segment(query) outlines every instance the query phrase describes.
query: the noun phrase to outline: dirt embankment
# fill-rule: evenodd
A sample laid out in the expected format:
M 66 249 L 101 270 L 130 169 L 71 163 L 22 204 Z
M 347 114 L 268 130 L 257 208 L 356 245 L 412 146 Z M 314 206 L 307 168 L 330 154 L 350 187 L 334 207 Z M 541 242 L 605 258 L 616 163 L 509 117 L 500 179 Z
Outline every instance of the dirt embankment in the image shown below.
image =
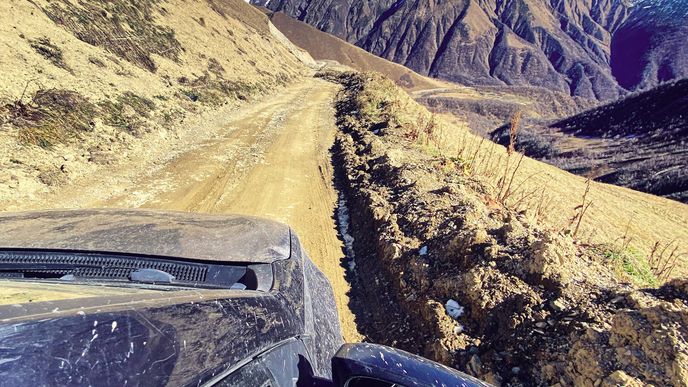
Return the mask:
M 610 262 L 569 236 L 548 229 L 493 199 L 496 195 L 481 179 L 462 172 L 432 149 L 432 141 L 423 141 L 423 134 L 432 135 L 432 128 L 419 107 L 405 106 L 402 99 L 380 92 L 396 93 L 393 87 L 376 75 L 347 74 L 326 76 L 345 85 L 337 103 L 339 130 L 335 150 L 351 217 L 355 264 L 352 273 L 352 306 L 362 332 L 370 340 L 411 350 L 496 384 L 523 385 L 685 385 L 688 381 L 688 312 L 685 282 L 677 280 L 657 290 L 639 290 L 618 280 Z

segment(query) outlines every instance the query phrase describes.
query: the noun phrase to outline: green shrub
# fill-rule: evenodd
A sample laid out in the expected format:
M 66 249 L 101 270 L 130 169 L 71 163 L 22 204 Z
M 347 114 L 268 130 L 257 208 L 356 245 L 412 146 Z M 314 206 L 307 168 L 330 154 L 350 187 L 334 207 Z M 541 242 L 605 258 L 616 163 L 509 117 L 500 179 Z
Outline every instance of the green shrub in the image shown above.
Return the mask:
M 609 262 L 613 264 L 617 274 L 628 279 L 638 286 L 646 286 L 655 287 L 659 285 L 659 281 L 654 274 L 647 259 L 641 252 L 629 247 L 624 250 L 607 246 L 602 250 L 602 254 Z

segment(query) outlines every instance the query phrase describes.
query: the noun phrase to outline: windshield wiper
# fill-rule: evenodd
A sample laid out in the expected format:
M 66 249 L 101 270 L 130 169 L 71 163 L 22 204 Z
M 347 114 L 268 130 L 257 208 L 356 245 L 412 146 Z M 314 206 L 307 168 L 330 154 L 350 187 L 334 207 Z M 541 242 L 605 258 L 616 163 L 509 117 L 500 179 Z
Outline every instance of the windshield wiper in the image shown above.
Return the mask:
M 0 262 L 0 271 L 4 272 L 23 271 L 52 270 L 75 270 L 79 268 L 86 268 L 99 269 L 103 267 L 99 265 L 89 265 L 79 264 L 79 265 L 60 263 L 18 263 L 12 262 L 8 263 L 4 262 Z
M 246 265 L 242 264 L 210 264 L 166 257 L 143 257 L 132 255 L 84 252 L 13 250 L 6 251 L 0 250 L 0 278 L 42 279 L 59 280 L 67 282 L 107 282 L 153 284 L 205 288 L 217 288 L 247 290 L 270 290 L 273 281 L 271 264 Z

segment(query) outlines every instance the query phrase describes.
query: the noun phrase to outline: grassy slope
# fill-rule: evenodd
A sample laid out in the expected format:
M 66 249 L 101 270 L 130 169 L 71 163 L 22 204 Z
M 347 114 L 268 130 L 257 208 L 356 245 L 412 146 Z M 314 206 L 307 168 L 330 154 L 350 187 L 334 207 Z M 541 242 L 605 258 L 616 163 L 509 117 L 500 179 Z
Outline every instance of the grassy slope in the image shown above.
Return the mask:
M 648 255 L 656 242 L 665 245 L 672 242 L 682 254 L 688 252 L 688 205 L 671 200 L 622 187 L 592 181 L 586 202 L 593 202 L 583 217 L 578 235 L 581 242 L 595 244 L 610 244 L 617 247 L 630 246 Z M 586 187 L 586 178 L 567 172 L 549 164 L 525 157 L 515 175 L 511 197 L 507 202 L 519 209 L 533 213 L 540 206 L 540 216 L 546 225 L 555 229 L 564 229 L 577 212 L 575 208 L 581 204 Z M 507 159 L 506 148 L 481 139 L 462 128 L 450 125 L 447 129 L 447 155 L 452 155 L 458 147 L 453 144 L 462 143 L 466 150 L 463 157 L 474 158 L 480 173 L 485 174 L 489 164 L 488 180 L 494 185 L 504 174 Z M 684 257 L 684 261 L 673 274 L 677 276 L 688 274 L 688 257 Z M 512 155 L 507 176 L 512 176 L 517 159 Z
M 339 131 L 334 151 L 340 169 L 344 196 L 351 215 L 355 268 L 352 272 L 352 306 L 366 310 L 358 329 L 371 341 L 400 347 L 460 369 L 495 385 L 682 385 L 686 384 L 685 338 L 688 313 L 685 280 L 674 281 L 658 289 L 638 290 L 619 281 L 617 266 L 637 280 L 647 273 L 638 272 L 639 266 L 629 268 L 623 254 L 601 253 L 593 246 L 586 246 L 584 237 L 572 238 L 552 224 L 566 211 L 550 210 L 551 219 L 534 221 L 499 189 L 499 167 L 493 157 L 505 157 L 503 148 L 494 148 L 491 168 L 473 137 L 460 136 L 454 144 L 468 149 L 454 154 L 443 148 L 457 137 L 443 137 L 442 129 L 457 132 L 456 128 L 434 119 L 396 86 L 378 74 L 327 74 L 321 75 L 345 85 L 336 103 Z M 589 196 L 604 210 L 622 213 L 647 206 L 661 208 L 669 202 L 647 196 L 630 195 L 626 189 L 593 184 Z M 548 191 L 541 181 L 531 186 L 574 207 L 580 184 L 572 175 L 524 158 L 521 166 L 527 175 L 532 170 L 545 174 L 559 187 L 570 190 L 570 194 Z M 648 229 L 661 223 L 659 217 L 650 215 L 642 220 Z M 461 306 L 459 314 L 449 317 L 449 299 Z M 606 228 L 598 214 L 583 220 Z M 627 209 L 611 207 L 604 201 L 619 200 Z M 516 187 L 523 177 L 520 171 L 516 173 Z M 512 155 L 511 166 L 521 155 Z
M 456 168 L 484 182 L 492 191 L 485 196 L 486 201 L 493 202 L 499 194 L 499 179 L 512 180 L 511 193 L 504 201 L 509 207 L 535 218 L 546 227 L 557 231 L 576 228 L 570 222 L 579 210 L 575 208 L 581 205 L 586 188 L 586 179 L 525 156 L 517 169 L 519 154 L 509 157 L 505 148 L 471 133 L 466 123 L 452 116 L 436 116 L 439 122 L 435 130 L 434 139 L 428 144 L 423 144 L 423 129 L 418 139 L 421 143 L 417 145 L 437 157 L 439 168 Z M 681 253 L 688 253 L 688 205 L 625 188 L 592 181 L 585 202 L 592 203 L 584 215 L 577 234 L 578 242 L 584 244 L 609 245 L 612 249 L 634 249 L 647 257 L 657 241 L 663 246 L 669 243 Z M 431 118 L 427 110 L 412 100 L 409 96 L 390 85 L 381 82 L 376 96 L 370 96 L 372 111 L 378 106 L 389 106 L 390 111 L 407 126 L 425 125 Z M 673 277 L 688 274 L 688 260 L 686 256 L 673 273 Z
M 96 171 L 99 163 L 115 163 L 126 157 L 127 152 L 142 146 L 165 142 L 190 126 L 189 121 L 222 108 L 228 109 L 257 95 L 267 93 L 302 75 L 307 69 L 293 52 L 271 33 L 267 16 L 240 0 L 198 0 L 192 6 L 181 0 L 135 2 L 131 0 L 119 0 L 105 4 L 95 1 L 32 1 L 8 0 L 0 3 L 0 151 L 0 205 L 5 200 L 30 197 L 78 176 Z M 66 117 L 66 112 L 76 110 L 88 113 L 79 117 Z M 66 106 L 59 106 L 65 95 L 71 96 Z M 35 98 L 46 90 L 54 90 L 43 98 Z

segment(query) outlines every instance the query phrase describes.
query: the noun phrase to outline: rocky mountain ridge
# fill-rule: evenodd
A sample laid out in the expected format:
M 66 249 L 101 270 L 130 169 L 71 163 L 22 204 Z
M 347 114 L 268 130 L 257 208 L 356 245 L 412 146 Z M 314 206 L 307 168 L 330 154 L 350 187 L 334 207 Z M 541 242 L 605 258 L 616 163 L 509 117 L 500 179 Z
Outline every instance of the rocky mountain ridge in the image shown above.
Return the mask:
M 685 21 L 688 14 L 688 5 L 677 0 L 643 0 L 632 2 L 625 0 L 516 0 L 512 1 L 494 0 L 427 1 L 387 0 L 372 3 L 349 0 L 306 1 L 302 0 L 250 0 L 254 4 L 264 6 L 274 11 L 280 11 L 344 39 L 377 55 L 404 65 L 422 74 L 470 85 L 525 85 L 540 86 L 582 97 L 611 101 L 628 92 L 655 86 L 664 81 L 688 76 L 688 51 L 680 42 L 686 31 Z

